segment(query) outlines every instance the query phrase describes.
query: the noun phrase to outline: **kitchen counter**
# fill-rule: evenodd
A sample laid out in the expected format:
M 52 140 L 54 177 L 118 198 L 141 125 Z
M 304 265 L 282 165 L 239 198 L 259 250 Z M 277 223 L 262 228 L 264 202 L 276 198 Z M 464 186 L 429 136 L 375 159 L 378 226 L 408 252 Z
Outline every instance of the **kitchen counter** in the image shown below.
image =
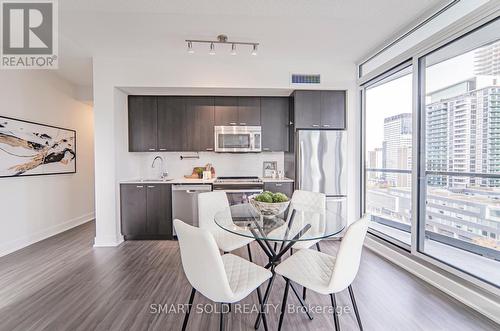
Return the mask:
M 185 178 L 167 178 L 167 180 L 155 179 L 130 179 L 122 180 L 118 183 L 123 184 L 213 184 L 216 178 L 208 179 L 210 180 L 196 179 Z M 289 178 L 276 179 L 272 178 L 261 178 L 264 183 L 275 182 L 279 183 L 282 182 L 294 182 L 294 180 Z
M 134 179 L 122 180 L 118 183 L 123 184 L 213 184 L 216 178 L 214 178 L 207 180 L 200 179 L 178 178 L 167 178 L 166 180 L 156 179 Z

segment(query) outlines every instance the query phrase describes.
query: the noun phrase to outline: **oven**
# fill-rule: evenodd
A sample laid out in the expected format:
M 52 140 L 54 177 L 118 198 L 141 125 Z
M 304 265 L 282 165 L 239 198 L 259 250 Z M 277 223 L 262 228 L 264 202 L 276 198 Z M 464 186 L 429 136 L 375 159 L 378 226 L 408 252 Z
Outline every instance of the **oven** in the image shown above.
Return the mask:
M 261 126 L 215 126 L 214 130 L 215 134 L 215 152 L 261 152 Z
M 227 196 L 230 205 L 240 204 L 249 202 L 248 198 L 253 195 L 255 195 L 263 192 L 263 182 L 257 177 L 218 177 L 218 179 L 214 182 L 213 187 L 213 191 L 221 190 L 225 192 Z

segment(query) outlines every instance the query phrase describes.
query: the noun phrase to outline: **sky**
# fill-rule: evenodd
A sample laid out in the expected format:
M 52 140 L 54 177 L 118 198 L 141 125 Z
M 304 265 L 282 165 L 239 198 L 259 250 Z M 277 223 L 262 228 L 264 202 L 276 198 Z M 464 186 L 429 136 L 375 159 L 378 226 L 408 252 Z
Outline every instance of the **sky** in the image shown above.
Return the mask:
M 366 152 L 382 146 L 383 136 L 383 124 L 386 117 L 402 113 L 412 113 L 412 74 L 410 73 L 381 85 L 366 90 Z M 474 50 L 461 55 L 447 60 L 426 68 L 426 94 L 474 76 Z

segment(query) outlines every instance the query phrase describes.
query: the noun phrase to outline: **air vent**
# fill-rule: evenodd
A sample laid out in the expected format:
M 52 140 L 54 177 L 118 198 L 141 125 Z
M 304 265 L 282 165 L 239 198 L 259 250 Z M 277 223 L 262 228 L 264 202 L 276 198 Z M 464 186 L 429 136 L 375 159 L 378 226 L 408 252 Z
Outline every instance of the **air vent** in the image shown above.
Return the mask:
M 320 84 L 320 75 L 318 74 L 292 74 L 292 78 L 291 80 L 292 84 Z

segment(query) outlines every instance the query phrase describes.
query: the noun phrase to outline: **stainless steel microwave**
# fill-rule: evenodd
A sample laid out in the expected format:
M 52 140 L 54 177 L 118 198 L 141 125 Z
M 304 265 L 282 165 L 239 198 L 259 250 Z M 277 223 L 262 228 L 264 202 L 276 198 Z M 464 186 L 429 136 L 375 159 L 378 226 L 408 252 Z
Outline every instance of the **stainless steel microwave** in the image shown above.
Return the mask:
M 215 126 L 215 152 L 261 152 L 261 126 Z

